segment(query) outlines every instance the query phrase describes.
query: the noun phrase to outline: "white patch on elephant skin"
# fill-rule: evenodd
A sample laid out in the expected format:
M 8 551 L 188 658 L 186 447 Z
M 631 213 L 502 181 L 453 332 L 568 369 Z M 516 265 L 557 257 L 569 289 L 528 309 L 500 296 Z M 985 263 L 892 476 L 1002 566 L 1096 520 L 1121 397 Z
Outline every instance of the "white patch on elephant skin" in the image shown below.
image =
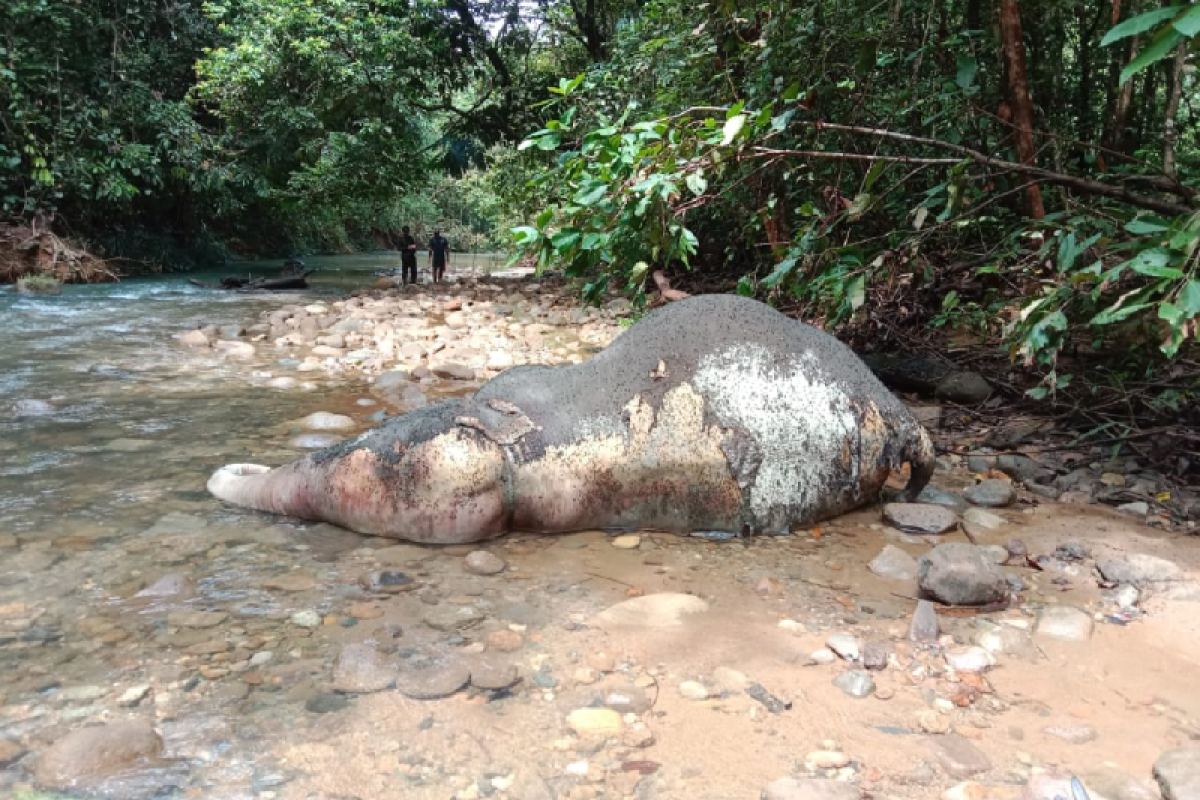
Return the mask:
M 848 396 L 838 388 L 810 377 L 820 373 L 809 354 L 799 354 L 780 365 L 770 350 L 753 344 L 739 344 L 702 359 L 693 382 L 723 425 L 743 427 L 758 443 L 763 458 L 749 496 L 749 506 L 758 524 L 773 526 L 787 523 L 783 515 L 787 508 L 809 511 L 819 506 L 821 498 L 844 488 L 838 484 L 840 456 L 846 443 L 857 436 L 857 423 Z

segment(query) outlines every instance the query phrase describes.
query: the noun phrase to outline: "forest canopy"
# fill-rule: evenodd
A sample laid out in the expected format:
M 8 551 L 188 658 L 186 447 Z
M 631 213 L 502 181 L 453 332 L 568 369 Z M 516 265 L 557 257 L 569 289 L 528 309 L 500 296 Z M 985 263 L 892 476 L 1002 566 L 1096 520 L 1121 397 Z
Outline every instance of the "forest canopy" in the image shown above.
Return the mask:
M 1043 394 L 1064 388 L 1071 379 L 1056 367 L 1064 347 L 1119 336 L 1156 357 L 1175 357 L 1196 336 L 1200 305 L 1200 80 L 1197 74 L 1200 4 L 1069 0 L 832 2 L 631 0 L 156 0 L 12 0 L 0 10 L 0 214 L 12 221 L 41 219 L 110 253 L 181 264 L 224 249 L 247 256 L 369 248 L 412 219 L 449 226 L 452 236 L 478 247 L 519 249 L 579 279 L 594 298 L 615 285 L 642 302 L 653 270 L 690 271 L 829 325 L 860 323 L 868 337 L 887 339 L 905 321 L 1002 335 L 1012 357 L 1044 370 Z

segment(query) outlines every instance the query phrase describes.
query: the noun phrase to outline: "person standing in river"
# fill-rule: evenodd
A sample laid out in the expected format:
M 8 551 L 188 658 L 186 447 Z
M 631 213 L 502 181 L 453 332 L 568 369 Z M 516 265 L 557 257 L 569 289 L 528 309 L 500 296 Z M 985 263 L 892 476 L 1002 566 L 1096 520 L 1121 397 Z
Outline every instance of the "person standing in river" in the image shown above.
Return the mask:
M 417 283 L 417 271 L 416 240 L 411 234 L 408 226 L 403 226 L 397 247 L 400 251 L 402 274 L 402 284 Z
M 448 240 L 441 235 L 441 230 L 435 228 L 433 236 L 429 243 L 429 261 L 432 267 L 433 283 L 439 283 L 443 282 L 445 270 L 448 264 L 450 248 Z

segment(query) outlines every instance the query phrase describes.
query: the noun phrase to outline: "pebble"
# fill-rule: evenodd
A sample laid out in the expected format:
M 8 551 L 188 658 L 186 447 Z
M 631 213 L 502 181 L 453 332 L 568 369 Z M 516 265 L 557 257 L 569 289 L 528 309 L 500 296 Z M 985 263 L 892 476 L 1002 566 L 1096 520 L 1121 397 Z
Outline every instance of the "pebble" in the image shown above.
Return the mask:
M 995 659 L 991 652 L 981 646 L 973 646 L 950 651 L 945 654 L 946 663 L 957 672 L 981 672 L 995 665 Z
M 1117 506 L 1118 510 L 1132 515 L 1144 517 L 1149 514 L 1150 510 L 1149 504 L 1144 501 L 1136 501 Z
M 1094 741 L 1097 737 L 1097 731 L 1091 725 L 1071 723 L 1046 727 L 1044 730 L 1046 734 L 1071 744 L 1084 744 Z
M 162 755 L 164 747 L 163 740 L 151 725 L 137 720 L 83 728 L 70 733 L 58 740 L 41 754 L 32 775 L 39 785 L 50 789 L 80 791 L 97 781 L 122 773 L 156 766 Z
M 624 728 L 624 724 L 621 714 L 614 710 L 606 708 L 589 708 L 574 709 L 568 716 L 567 721 L 568 726 L 578 735 L 585 738 L 606 738 L 621 735 Z
M 945 533 L 957 527 L 958 519 L 954 511 L 940 505 L 913 503 L 889 503 L 884 505 L 883 514 L 885 521 L 903 531 L 916 533 L 936 535 Z
M 310 430 L 324 431 L 335 430 L 345 430 L 354 428 L 356 424 L 352 418 L 348 416 L 326 412 L 316 412 L 298 421 L 302 426 Z
M 301 572 L 293 572 L 267 579 L 263 584 L 264 588 L 288 592 L 300 592 L 309 590 L 315 587 L 316 581 L 312 575 Z
M 480 689 L 495 691 L 506 689 L 516 684 L 521 677 L 518 668 L 510 663 L 499 663 L 487 658 L 474 661 L 470 666 L 471 684 Z
M 309 433 L 296 436 L 288 440 L 288 446 L 297 449 L 315 450 L 322 449 L 336 445 L 344 441 L 344 437 L 335 434 L 325 433 Z
M 500 652 L 514 652 L 520 650 L 524 645 L 524 639 L 522 635 L 514 631 L 506 629 L 491 631 L 485 636 L 484 641 L 488 649 Z
M 831 650 L 827 648 L 822 648 L 813 652 L 810 657 L 813 662 L 817 664 L 829 664 L 834 663 L 837 659 L 837 655 Z
M 908 637 L 910 641 L 919 642 L 932 642 L 937 640 L 939 633 L 939 625 L 936 608 L 931 602 L 924 600 L 919 600 L 916 606 L 909 626 Z
M 482 622 L 486 617 L 482 612 L 472 606 L 457 607 L 450 605 L 438 605 L 424 614 L 423 621 L 431 628 L 444 632 L 454 632 L 468 629 Z
M 699 701 L 708 699 L 710 695 L 709 690 L 701 683 L 694 681 L 685 681 L 679 685 L 680 694 L 686 699 Z
M 938 545 L 918 559 L 918 587 L 928 595 L 950 605 L 980 606 L 998 602 L 1008 598 L 1008 582 L 993 561 L 978 546 L 962 543 L 947 543 Z
M 359 602 L 351 605 L 347 610 L 348 615 L 352 618 L 358 620 L 367 620 L 379 618 L 383 616 L 383 609 L 375 603 Z
M 616 548 L 626 550 L 635 549 L 639 547 L 641 543 L 641 539 L 640 535 L 628 534 L 615 537 L 611 541 L 611 545 Z
M 507 564 L 500 558 L 487 550 L 477 550 L 470 553 L 464 558 L 463 567 L 466 572 L 477 575 L 488 576 L 498 574 L 505 570 Z
M 834 679 L 833 684 L 849 696 L 857 698 L 864 698 L 870 696 L 875 689 L 875 683 L 869 673 L 861 670 L 850 670 L 839 675 Z
M 825 643 L 827 648 L 831 650 L 847 661 L 858 661 L 861 657 L 861 648 L 862 644 L 860 638 L 847 634 L 834 634 L 827 638 Z
M 895 545 L 887 544 L 883 549 L 869 564 L 869 569 L 876 574 L 886 579 L 911 581 L 917 577 L 917 562 L 915 558 Z
M 993 532 L 999 530 L 1007 524 L 1005 518 L 979 507 L 968 508 L 963 514 L 962 519 L 964 526 L 969 526 L 968 531 L 977 535 L 981 533 Z
M 944 506 L 958 512 L 963 512 L 969 505 L 958 495 L 938 488 L 930 484 L 925 487 L 915 500 L 920 504 L 930 504 Z
M 401 693 L 413 699 L 426 700 L 439 699 L 454 694 L 466 686 L 471 681 L 471 673 L 466 664 L 454 660 L 417 667 L 410 667 L 401 671 L 397 681 L 397 687 Z
M 1039 614 L 1035 630 L 1036 635 L 1063 641 L 1085 642 L 1090 639 L 1095 624 L 1091 615 L 1080 609 L 1064 605 L 1053 605 L 1043 608 Z
M 167 620 L 169 625 L 175 627 L 198 628 L 211 628 L 221 624 L 228 618 L 228 614 L 223 612 L 185 611 L 176 611 L 168 614 Z
M 336 693 L 321 693 L 311 697 L 304 703 L 307 711 L 318 714 L 333 713 L 343 710 L 349 706 L 349 700 L 345 695 Z
M 365 643 L 351 643 L 343 646 L 339 654 L 333 675 L 332 685 L 335 690 L 345 693 L 363 694 L 377 692 L 387 688 L 396 680 L 396 667 L 388 662 L 373 646 Z
M 917 717 L 918 721 L 918 727 L 924 732 L 936 735 L 940 735 L 949 733 L 951 729 L 951 722 L 949 717 L 933 709 L 924 709 L 918 713 Z
M 947 734 L 926 740 L 935 758 L 944 771 L 953 778 L 963 779 L 992 770 L 992 765 L 987 756 L 968 740 L 958 734 Z
M 1010 483 L 1005 480 L 992 478 L 985 480 L 964 490 L 963 495 L 966 500 L 976 506 L 993 507 L 1002 507 L 1010 505 L 1015 497 L 1015 493 Z
M 137 705 L 149 694 L 151 687 L 147 684 L 143 684 L 128 688 L 117 700 L 118 705 L 125 707 L 132 707 Z
M 867 642 L 862 649 L 862 663 L 864 667 L 869 670 L 882 670 L 886 668 L 888 661 L 889 655 L 891 651 L 889 645 L 881 642 Z
M 290 621 L 295 625 L 306 628 L 315 628 L 320 626 L 322 622 L 321 615 L 314 610 L 309 609 L 300 611 L 291 614 Z

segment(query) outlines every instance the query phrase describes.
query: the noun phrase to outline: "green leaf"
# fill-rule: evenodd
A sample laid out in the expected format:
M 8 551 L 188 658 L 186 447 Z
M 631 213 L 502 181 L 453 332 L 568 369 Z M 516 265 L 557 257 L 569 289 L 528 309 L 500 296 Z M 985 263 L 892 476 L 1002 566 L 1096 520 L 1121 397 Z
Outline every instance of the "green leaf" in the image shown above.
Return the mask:
M 865 192 L 856 196 L 851 205 L 847 211 L 848 218 L 854 220 L 861 216 L 871 205 L 873 197 L 870 193 Z
M 847 289 L 847 296 L 852 310 L 856 311 L 865 304 L 865 276 L 861 274 L 854 277 L 851 281 Z
M 795 267 L 798 260 L 794 257 L 790 257 L 781 261 L 772 272 L 762 281 L 762 285 L 769 289 L 775 288 Z
M 546 151 L 554 150 L 558 147 L 561 141 L 561 136 L 557 133 L 550 133 L 540 137 L 536 140 L 536 144 L 539 149 Z
M 748 274 L 740 278 L 737 284 L 736 292 L 739 296 L 748 297 L 753 297 L 755 292 L 754 282 Z
M 1139 218 L 1132 220 L 1123 227 L 1128 232 L 1137 235 L 1156 233 L 1162 232 L 1168 230 L 1168 225 L 1156 218 Z
M 1134 271 L 1139 274 L 1151 277 L 1170 278 L 1183 278 L 1183 272 L 1177 268 L 1169 265 L 1173 259 L 1171 254 L 1160 248 L 1154 248 L 1142 252 L 1125 263 Z
M 694 173 L 689 174 L 685 180 L 686 185 L 696 196 L 700 196 L 704 194 L 708 186 L 708 183 L 703 176 L 702 172 L 699 171 Z
M 1179 326 L 1183 321 L 1184 315 L 1182 309 L 1175 305 L 1169 302 L 1163 302 L 1159 308 L 1158 314 L 1159 318 L 1167 322 L 1173 326 Z
M 1181 10 L 1179 5 L 1166 8 L 1156 9 L 1131 18 L 1119 24 L 1110 30 L 1102 39 L 1101 46 L 1106 46 L 1112 43 L 1149 30 L 1157 25 L 1174 17 Z
M 639 285 L 643 282 L 649 269 L 648 263 L 644 261 L 639 261 L 634 266 L 629 275 L 629 286 Z
M 784 90 L 782 97 L 785 102 L 791 102 L 797 99 L 800 93 L 801 87 L 798 82 L 790 85 Z
M 976 76 L 978 69 L 978 64 L 976 58 L 970 55 L 958 56 L 957 63 L 957 67 L 956 82 L 960 88 L 965 89 L 972 85 Z
M 579 231 L 571 229 L 567 229 L 558 232 L 551 237 L 551 242 L 554 248 L 560 252 L 568 250 L 581 241 L 581 235 Z
M 737 114 L 726 121 L 723 127 L 723 132 L 721 145 L 726 146 L 733 142 L 742 130 L 745 124 L 747 118 L 745 114 Z
M 1183 35 L 1172 27 L 1164 30 L 1123 69 L 1120 76 L 1120 83 L 1124 84 L 1132 77 L 1156 62 L 1170 55 L 1178 43 L 1183 39 Z
M 604 198 L 607 194 L 608 190 L 608 184 L 602 181 L 586 181 L 574 195 L 573 200 L 576 204 L 586 207 L 594 205 Z
M 539 236 L 539 232 L 536 228 L 528 226 L 520 226 L 512 229 L 512 233 L 514 238 L 514 242 L 519 245 L 524 245 L 536 241 Z
M 1200 314 L 1200 282 L 1196 279 L 1190 279 L 1181 291 L 1178 298 L 1179 305 L 1189 318 Z
M 1111 324 L 1125 319 L 1135 313 L 1153 305 L 1149 303 L 1139 303 L 1134 305 L 1117 308 L 1109 308 L 1099 313 L 1090 320 L 1089 324 L 1096 326 Z
M 1193 4 L 1189 9 L 1171 23 L 1175 29 L 1184 36 L 1190 38 L 1197 36 L 1200 32 L 1200 4 Z

